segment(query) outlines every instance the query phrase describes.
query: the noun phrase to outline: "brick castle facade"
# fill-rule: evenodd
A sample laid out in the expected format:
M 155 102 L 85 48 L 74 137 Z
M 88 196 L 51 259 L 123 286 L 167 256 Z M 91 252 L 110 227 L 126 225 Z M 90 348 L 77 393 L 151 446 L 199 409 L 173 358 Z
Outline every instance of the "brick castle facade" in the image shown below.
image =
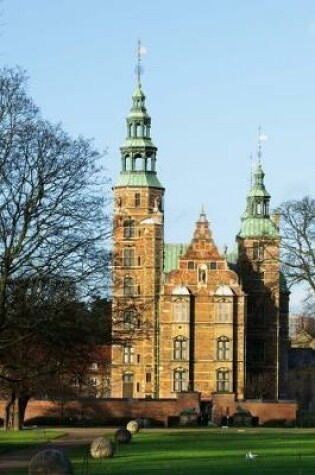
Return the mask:
M 165 191 L 156 173 L 157 149 L 151 139 L 151 119 L 145 106 L 145 97 L 139 78 L 132 99 L 132 107 L 127 119 L 127 137 L 121 149 L 121 172 L 113 188 L 114 200 L 113 233 L 113 335 L 111 385 L 111 396 L 115 398 L 142 398 L 151 399 L 176 398 L 179 393 L 191 390 L 201 393 L 201 401 L 210 402 L 226 398 L 235 401 L 254 399 L 276 401 L 286 396 L 288 333 L 288 310 L 289 294 L 280 271 L 279 256 L 280 235 L 276 217 L 271 216 L 269 208 L 270 197 L 265 187 L 259 146 L 257 164 L 247 198 L 247 204 L 236 239 L 237 249 L 232 255 L 221 254 L 216 247 L 205 212 L 201 211 L 190 243 L 178 245 L 164 243 L 163 199 Z

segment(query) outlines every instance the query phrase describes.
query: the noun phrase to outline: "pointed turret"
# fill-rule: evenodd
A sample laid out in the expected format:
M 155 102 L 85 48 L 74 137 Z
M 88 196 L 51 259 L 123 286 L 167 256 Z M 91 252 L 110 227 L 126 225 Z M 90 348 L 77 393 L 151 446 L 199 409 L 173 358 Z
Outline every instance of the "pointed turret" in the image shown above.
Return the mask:
M 122 163 L 121 170 L 116 186 L 130 186 L 163 188 L 157 177 L 156 168 L 156 162 L 157 148 L 151 140 L 151 118 L 148 113 L 146 108 L 145 101 L 146 97 L 142 89 L 139 73 L 138 75 L 137 84 L 132 97 L 132 107 L 126 119 L 127 125 L 127 135 L 124 143 L 121 147 L 121 159 Z
M 269 215 L 270 195 L 264 185 L 264 174 L 261 163 L 261 137 L 259 128 L 259 137 L 256 169 L 253 174 L 251 187 L 247 197 L 247 207 L 242 217 L 241 228 L 237 236 L 238 248 L 237 270 L 244 290 L 247 295 L 246 314 L 246 397 L 253 399 L 277 399 L 285 394 L 285 384 L 287 360 L 287 343 L 288 293 L 283 291 L 282 287 L 279 254 L 280 237 L 279 228 Z
M 262 167 L 259 152 L 258 157 L 257 166 L 252 178 L 252 185 L 247 197 L 247 206 L 245 212 L 243 213 L 241 227 L 238 237 L 244 238 L 257 237 L 279 237 L 279 231 L 277 226 L 272 220 L 270 216 L 270 195 L 267 191 L 264 184 L 264 173 Z

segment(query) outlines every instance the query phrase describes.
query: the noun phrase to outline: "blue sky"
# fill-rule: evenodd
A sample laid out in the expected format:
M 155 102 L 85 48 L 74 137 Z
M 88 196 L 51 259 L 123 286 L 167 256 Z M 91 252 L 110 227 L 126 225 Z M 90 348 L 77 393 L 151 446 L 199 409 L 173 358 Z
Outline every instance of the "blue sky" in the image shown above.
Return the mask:
M 269 139 L 263 143 L 263 163 L 266 186 L 272 197 L 271 205 L 275 208 L 284 200 L 313 195 L 315 171 L 314 148 L 315 114 L 315 0 L 145 0 L 1 0 L 0 59 L 2 65 L 19 65 L 26 69 L 30 78 L 29 90 L 46 118 L 54 122 L 60 122 L 73 135 L 81 134 L 87 137 L 94 137 L 96 146 L 107 151 L 105 166 L 114 184 L 120 165 L 119 147 L 123 142 L 126 134 L 125 117 L 131 107 L 131 97 L 134 87 L 137 40 L 139 36 L 148 53 L 143 57 L 144 73 L 142 81 L 152 122 L 152 138 L 158 149 L 158 175 L 166 189 L 165 204 L 165 235 L 168 242 L 189 242 L 202 205 L 206 208 L 215 241 L 221 250 L 225 243 L 232 249 L 250 182 L 251 154 L 256 154 L 258 124 Z

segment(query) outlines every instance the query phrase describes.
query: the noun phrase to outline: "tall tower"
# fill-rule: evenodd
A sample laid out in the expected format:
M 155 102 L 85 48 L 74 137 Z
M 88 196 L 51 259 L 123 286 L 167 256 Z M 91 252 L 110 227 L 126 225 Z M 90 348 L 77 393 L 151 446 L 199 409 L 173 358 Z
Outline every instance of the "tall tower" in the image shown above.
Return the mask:
M 270 197 L 264 185 L 264 174 L 261 164 L 261 152 L 259 143 L 257 167 L 253 175 L 251 188 L 247 197 L 247 207 L 242 217 L 241 228 L 237 236 L 238 248 L 238 270 L 243 288 L 247 295 L 246 328 L 246 397 L 256 399 L 269 399 L 276 400 L 285 395 L 285 386 L 287 359 L 288 329 L 288 292 L 285 286 L 280 270 L 279 254 L 280 236 L 277 220 L 272 218 L 269 211 Z
M 163 199 L 164 189 L 158 179 L 156 171 L 156 159 L 157 149 L 150 138 L 151 119 L 147 112 L 145 104 L 145 95 L 142 89 L 140 78 L 140 56 L 139 56 L 137 85 L 132 98 L 132 106 L 127 118 L 127 137 L 121 149 L 121 172 L 113 189 L 114 199 L 113 234 L 113 336 L 112 363 L 112 397 L 158 397 L 158 324 L 159 298 L 162 280 L 163 262 Z

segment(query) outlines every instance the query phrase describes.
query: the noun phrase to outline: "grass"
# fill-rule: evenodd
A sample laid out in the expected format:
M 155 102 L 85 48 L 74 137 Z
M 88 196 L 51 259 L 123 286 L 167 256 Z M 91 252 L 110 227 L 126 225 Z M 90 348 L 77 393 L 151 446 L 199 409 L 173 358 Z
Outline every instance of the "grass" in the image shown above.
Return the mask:
M 134 435 L 132 442 L 128 445 L 118 445 L 115 456 L 111 459 L 93 459 L 89 456 L 88 447 L 72 449 L 68 454 L 74 466 L 76 475 L 121 475 L 127 473 L 131 475 L 207 475 L 211 474 L 220 475 L 248 475 L 252 474 L 277 475 L 310 475 L 315 473 L 315 429 L 270 429 L 262 428 L 241 430 L 229 428 L 228 430 L 221 429 L 179 430 L 146 430 Z M 0 448 L 4 442 L 8 447 L 12 441 L 12 448 L 25 444 L 36 443 L 44 441 L 41 436 L 32 431 L 26 431 L 19 434 L 0 434 Z M 250 451 L 258 455 L 255 461 L 251 462 L 245 460 L 245 454 Z M 27 475 L 27 469 L 20 469 L 10 472 L 14 475 Z M 114 432 L 104 435 L 113 439 Z M 45 437 L 50 439 L 50 432 L 46 431 Z M 51 432 L 56 436 L 57 432 Z
M 249 429 L 242 431 L 230 429 L 220 430 L 141 432 L 135 435 L 130 445 L 120 445 L 113 459 L 94 460 L 88 457 L 88 452 L 76 451 L 71 454 L 71 459 L 74 465 L 76 474 L 101 475 L 120 475 L 126 473 L 130 475 L 152 474 L 161 475 L 207 475 L 211 474 L 222 475 L 272 474 L 299 475 L 314 474 L 315 468 L 315 430 L 301 430 Z M 255 461 L 245 461 L 245 455 L 248 450 L 258 455 Z
M 47 442 L 57 437 L 61 437 L 60 436 L 65 433 L 61 431 L 50 430 L 46 430 L 41 428 L 35 429 L 30 429 L 17 432 L 7 432 L 3 430 L 0 430 L 0 454 L 9 451 L 13 450 L 17 450 L 21 448 L 26 448 L 30 446 L 35 444 L 35 445 Z

